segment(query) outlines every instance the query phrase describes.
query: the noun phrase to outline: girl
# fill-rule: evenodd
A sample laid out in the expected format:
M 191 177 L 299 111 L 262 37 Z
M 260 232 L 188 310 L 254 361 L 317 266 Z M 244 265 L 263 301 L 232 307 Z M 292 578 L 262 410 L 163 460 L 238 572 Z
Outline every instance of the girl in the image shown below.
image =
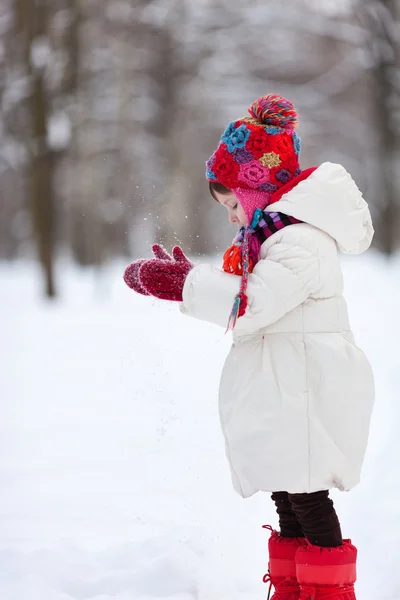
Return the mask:
M 301 171 L 299 164 L 300 141 L 295 131 L 299 119 L 293 106 L 287 99 L 271 94 L 254 101 L 247 116 L 230 123 L 222 135 L 219 146 L 206 165 L 211 196 L 227 210 L 229 219 L 240 227 L 231 248 L 224 254 L 223 271 L 206 264 L 193 266 L 177 246 L 171 258 L 159 245 L 153 247 L 155 259 L 135 261 L 125 272 L 125 282 L 137 292 L 180 302 L 182 313 L 233 329 L 233 346 L 225 364 L 220 385 L 220 414 L 234 489 L 245 498 L 259 491 L 270 491 L 279 516 L 280 532 L 272 531 L 269 541 L 269 573 L 263 578 L 276 588 L 273 600 L 355 600 L 356 550 L 349 539 L 342 539 L 341 528 L 328 489 L 349 490 L 358 484 L 367 441 L 374 396 L 373 376 L 365 356 L 355 344 L 348 318 L 338 251 L 357 254 L 369 248 L 374 232 L 368 207 L 354 181 L 341 165 L 328 163 Z

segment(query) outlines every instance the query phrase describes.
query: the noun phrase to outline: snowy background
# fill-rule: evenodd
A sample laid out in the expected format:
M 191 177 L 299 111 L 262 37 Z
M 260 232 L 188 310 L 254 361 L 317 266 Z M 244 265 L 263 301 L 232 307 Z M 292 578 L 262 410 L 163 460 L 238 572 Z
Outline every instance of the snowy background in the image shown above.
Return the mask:
M 2 288 L 0 311 L 2 338 L 1 361 L 2 365 L 0 419 L 0 592 L 1 600 L 195 600 L 255 600 L 265 597 L 266 590 L 261 580 L 266 568 L 268 535 L 261 527 L 264 523 L 278 524 L 267 493 L 243 501 L 231 488 L 217 413 L 217 392 L 220 370 L 231 341 L 221 329 L 183 317 L 174 305 L 137 296 L 122 283 L 123 263 L 114 263 L 100 273 L 90 269 L 78 270 L 68 262 L 59 264 L 61 299 L 42 301 L 36 266 L 25 261 L 0 265 Z M 400 600 L 400 574 L 398 570 L 398 541 L 400 534 L 399 490 L 400 355 L 399 351 L 400 259 L 386 260 L 372 250 L 363 257 L 344 260 L 346 292 L 356 338 L 372 362 L 376 378 L 377 399 L 368 453 L 361 485 L 348 494 L 334 493 L 344 532 L 359 548 L 359 599 Z

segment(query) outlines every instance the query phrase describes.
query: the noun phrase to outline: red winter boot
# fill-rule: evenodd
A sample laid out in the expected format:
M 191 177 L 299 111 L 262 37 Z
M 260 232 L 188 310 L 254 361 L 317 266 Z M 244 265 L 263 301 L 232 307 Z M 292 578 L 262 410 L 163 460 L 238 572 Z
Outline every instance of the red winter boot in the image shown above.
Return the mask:
M 301 591 L 300 600 L 356 600 L 354 589 L 354 584 L 356 580 L 356 567 L 357 549 L 351 544 L 351 540 L 344 540 L 343 545 L 335 548 L 327 548 L 309 545 L 299 549 L 296 555 L 296 572 Z
M 269 526 L 264 526 L 264 528 L 270 529 L 272 533 L 268 543 L 269 551 L 269 572 L 264 576 L 263 581 L 270 584 L 268 599 L 269 600 L 272 586 L 275 588 L 275 592 L 271 600 L 300 600 L 300 588 L 296 578 L 296 569 L 295 556 L 298 550 L 304 546 L 305 542 L 304 538 L 289 538 L 283 537 Z

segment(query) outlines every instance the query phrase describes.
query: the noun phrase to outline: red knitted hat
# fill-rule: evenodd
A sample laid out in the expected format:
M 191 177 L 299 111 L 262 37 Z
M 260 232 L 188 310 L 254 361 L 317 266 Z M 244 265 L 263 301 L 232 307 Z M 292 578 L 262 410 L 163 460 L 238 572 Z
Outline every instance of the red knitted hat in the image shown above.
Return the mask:
M 232 190 L 241 202 L 249 224 L 251 223 L 254 212 L 257 208 L 264 209 L 270 202 L 272 194 L 300 173 L 299 163 L 300 139 L 294 130 L 298 124 L 298 117 L 292 102 L 280 96 L 269 94 L 255 101 L 248 110 L 250 116 L 244 117 L 230 123 L 223 133 L 218 148 L 207 162 L 206 177 L 208 181 L 217 182 Z

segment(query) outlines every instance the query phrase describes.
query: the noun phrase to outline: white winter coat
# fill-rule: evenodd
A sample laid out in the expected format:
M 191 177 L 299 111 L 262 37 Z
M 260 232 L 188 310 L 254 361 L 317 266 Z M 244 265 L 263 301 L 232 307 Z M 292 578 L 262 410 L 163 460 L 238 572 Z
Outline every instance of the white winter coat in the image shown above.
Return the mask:
M 260 490 L 296 493 L 313 492 L 336 487 L 347 491 L 358 483 L 367 442 L 374 395 L 373 377 L 369 363 L 354 341 L 343 296 L 343 279 L 337 250 L 355 254 L 365 251 L 371 243 L 373 231 L 369 209 L 354 181 L 340 164 L 325 163 L 268 209 L 296 217 L 304 223 L 289 226 L 271 236 L 261 247 L 260 259 L 249 278 L 247 293 L 249 302 L 246 314 L 237 321 L 232 346 L 222 373 L 219 400 L 221 421 L 234 488 L 245 498 Z M 211 265 L 201 264 L 190 272 L 184 286 L 182 310 L 185 314 L 226 327 L 234 297 L 239 289 L 240 277 L 226 273 Z

